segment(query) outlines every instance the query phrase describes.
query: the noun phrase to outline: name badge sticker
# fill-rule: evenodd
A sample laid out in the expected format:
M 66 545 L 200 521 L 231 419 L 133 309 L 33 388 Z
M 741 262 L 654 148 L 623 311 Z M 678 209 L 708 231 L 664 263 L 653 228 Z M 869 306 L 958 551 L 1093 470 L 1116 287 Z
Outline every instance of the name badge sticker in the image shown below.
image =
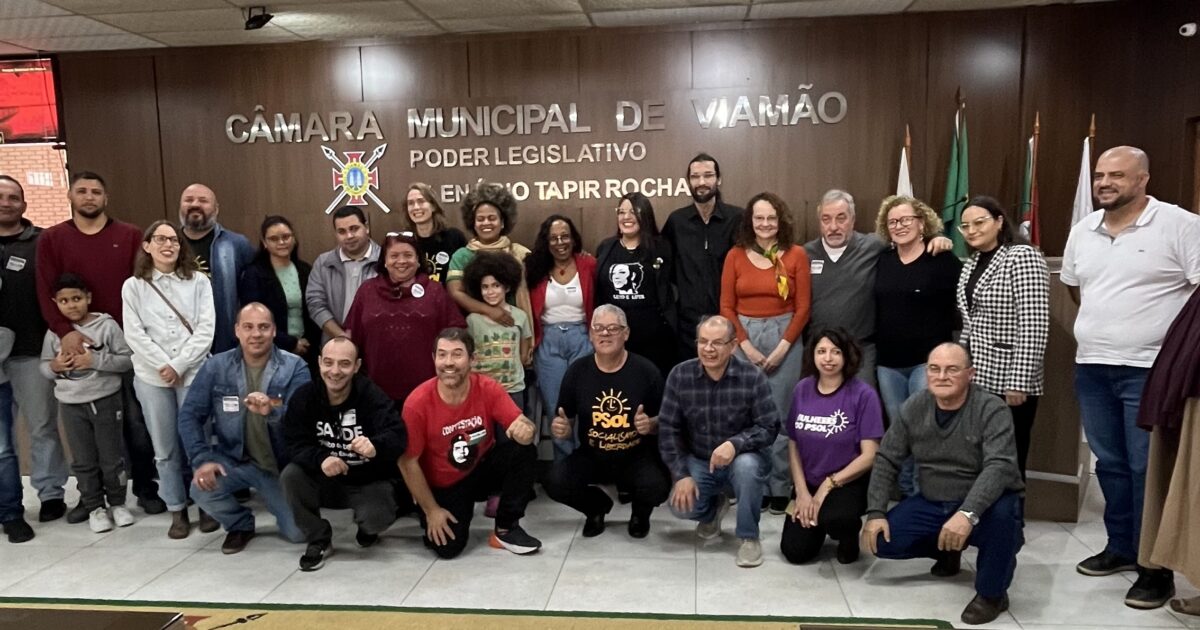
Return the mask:
M 823 270 L 824 260 L 811 260 L 810 263 L 810 274 L 815 275 L 821 274 Z
M 24 258 L 16 256 L 11 256 L 7 262 L 6 269 L 10 271 L 21 271 L 25 266 L 27 261 Z
M 226 396 L 222 398 L 222 408 L 223 412 L 232 413 L 238 412 L 240 408 L 240 402 L 238 396 Z
M 435 260 L 437 264 L 442 265 L 447 264 L 450 259 L 449 253 L 442 251 L 444 252 L 438 252 L 435 256 Z
M 414 284 L 411 288 L 411 293 L 414 298 L 420 298 L 424 296 L 425 292 L 424 287 L 418 284 Z

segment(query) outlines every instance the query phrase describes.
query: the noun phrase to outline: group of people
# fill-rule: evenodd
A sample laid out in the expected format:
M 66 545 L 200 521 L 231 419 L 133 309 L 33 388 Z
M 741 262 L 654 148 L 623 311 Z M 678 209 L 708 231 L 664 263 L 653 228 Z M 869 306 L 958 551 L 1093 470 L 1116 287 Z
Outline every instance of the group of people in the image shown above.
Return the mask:
M 43 522 L 63 517 L 101 532 L 132 523 L 124 477 L 145 513 L 171 512 L 170 538 L 188 537 L 194 502 L 200 531 L 226 530 L 223 552 L 239 553 L 256 534 L 253 511 L 244 503 L 251 488 L 275 516 L 281 536 L 306 545 L 299 567 L 317 571 L 332 551 L 332 530 L 321 508 L 352 508 L 360 547 L 372 546 L 397 517 L 415 509 L 430 549 L 448 559 L 465 550 L 477 501 L 495 524 L 488 544 L 524 555 L 542 545 L 519 524 L 539 478 L 537 441 L 552 438 L 553 461 L 540 479 L 546 495 L 583 513 L 585 537 L 601 535 L 615 498 L 633 503 L 627 534 L 645 538 L 653 509 L 665 501 L 676 516 L 696 521 L 700 539 L 718 538 L 729 507 L 736 509 L 737 566 L 761 565 L 760 513 L 787 514 L 779 548 L 790 563 L 811 562 L 832 537 L 839 563 L 855 562 L 864 547 L 880 558 L 930 557 L 934 576 L 956 575 L 965 546 L 979 546 L 975 597 L 962 614 L 967 623 L 987 623 L 1004 611 L 1023 536 L 1023 487 L 1049 329 L 1049 273 L 1043 255 L 1017 237 L 1004 207 L 989 196 L 971 199 L 954 227 L 918 198 L 891 195 L 880 204 L 873 234 L 857 232 L 855 199 L 841 189 L 826 192 L 817 208 L 820 238 L 797 244 L 792 212 L 781 197 L 764 191 L 740 209 L 723 201 L 718 160 L 700 153 L 686 165 L 692 203 L 671 213 L 660 232 L 651 201 L 636 191 L 620 198 L 614 233 L 589 254 L 572 219 L 555 213 L 542 222 L 531 249 L 513 241 L 517 202 L 502 185 L 481 183 L 462 202 L 464 233 L 452 226 L 431 187 L 416 182 L 407 189 L 403 230 L 374 240 L 366 211 L 350 205 L 331 213 L 336 247 L 305 264 L 289 219 L 270 215 L 262 221 L 257 252 L 246 237 L 220 226 L 216 194 L 197 183 L 181 192 L 178 222 L 156 221 L 144 231 L 108 216 L 108 187 L 98 173 L 76 172 L 70 179 L 71 219 L 43 231 L 26 220 L 22 184 L 0 174 L 0 430 L 0 522 L 11 543 L 29 540 L 12 435 L 14 402 L 27 421 L 32 442 L 30 468 Z M 1126 604 L 1159 607 L 1174 593 L 1170 561 L 1137 555 L 1149 435 L 1134 426 L 1142 389 L 1168 328 L 1200 280 L 1200 217 L 1145 195 L 1149 161 L 1137 148 L 1117 147 L 1096 162 L 1095 194 L 1102 209 L 1072 229 L 1061 275 L 1080 303 L 1076 378 L 1083 419 L 1107 505 L 1108 549 L 1078 566 L 1088 576 L 1138 569 Z M 81 499 L 70 511 L 63 500 L 68 468 L 56 427 L 61 414 Z M 946 229 L 959 229 L 973 251 L 964 263 L 951 254 Z M 1195 582 L 1197 566 L 1179 566 Z

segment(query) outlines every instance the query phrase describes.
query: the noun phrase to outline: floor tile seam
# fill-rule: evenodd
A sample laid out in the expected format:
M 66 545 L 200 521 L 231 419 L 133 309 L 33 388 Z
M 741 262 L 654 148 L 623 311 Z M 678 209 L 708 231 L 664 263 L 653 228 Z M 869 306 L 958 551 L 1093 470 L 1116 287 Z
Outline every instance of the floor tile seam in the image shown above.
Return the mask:
M 57 560 L 15 582 L 0 590 L 0 593 L 8 592 L 10 590 L 33 578 L 65 561 L 70 559 L 80 552 L 90 547 L 84 546 L 76 548 L 75 553 L 68 554 Z M 54 548 L 61 548 L 55 545 Z
M 160 571 L 150 579 L 139 586 L 116 599 L 128 600 L 133 594 L 149 585 L 173 569 L 185 562 L 199 551 L 198 549 L 192 549 L 191 552 L 182 557 L 181 559 Z
M 546 599 L 542 607 L 542 611 L 549 611 L 548 607 L 551 600 L 557 587 L 566 563 L 568 559 L 580 532 L 581 524 L 577 521 L 573 527 L 572 532 L 572 537 L 564 554 L 553 583 L 546 597 Z

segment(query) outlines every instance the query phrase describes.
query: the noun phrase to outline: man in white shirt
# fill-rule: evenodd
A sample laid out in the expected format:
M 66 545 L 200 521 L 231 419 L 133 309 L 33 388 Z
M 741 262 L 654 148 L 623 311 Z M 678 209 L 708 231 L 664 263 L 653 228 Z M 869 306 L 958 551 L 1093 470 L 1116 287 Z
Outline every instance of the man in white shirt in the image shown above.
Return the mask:
M 1108 539 L 1105 550 L 1077 564 L 1079 573 L 1096 576 L 1137 569 L 1139 578 L 1127 594 L 1125 604 L 1137 608 L 1161 607 L 1174 593 L 1172 571 L 1137 564 L 1148 451 L 1149 434 L 1135 425 L 1144 382 L 1171 323 L 1200 281 L 1200 216 L 1146 195 L 1150 164 L 1143 150 L 1122 145 L 1104 152 L 1097 161 L 1092 190 L 1102 212 L 1095 212 L 1073 226 L 1065 248 L 1061 278 L 1080 307 L 1073 331 L 1078 345 L 1075 381 L 1085 435 L 1097 459 L 1096 472 L 1106 503 L 1104 518 Z

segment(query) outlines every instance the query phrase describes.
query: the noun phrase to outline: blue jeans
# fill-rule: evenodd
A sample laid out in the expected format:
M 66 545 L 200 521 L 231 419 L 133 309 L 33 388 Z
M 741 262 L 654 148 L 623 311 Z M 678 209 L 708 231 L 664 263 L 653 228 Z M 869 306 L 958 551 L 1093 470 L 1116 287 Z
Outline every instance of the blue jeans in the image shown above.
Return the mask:
M 537 375 L 538 386 L 545 405 L 543 414 L 548 418 L 553 418 L 557 411 L 557 406 L 562 380 L 569 365 L 576 360 L 592 353 L 593 348 L 589 338 L 586 324 L 582 322 L 565 324 L 544 324 L 542 328 L 542 337 L 534 355 L 534 364 Z M 565 439 L 554 439 L 555 460 L 563 459 L 575 449 L 574 437 Z
M 1004 596 L 1011 584 L 1016 566 L 1016 557 L 1024 542 L 1023 531 L 1023 499 L 1018 492 L 1006 492 L 981 514 L 979 524 L 971 532 L 967 544 L 978 548 L 975 588 L 979 595 L 993 599 Z M 881 534 L 877 540 L 877 557 L 890 559 L 937 558 L 942 554 L 937 547 L 938 538 L 943 525 L 962 506 L 960 501 L 945 502 L 931 501 L 918 494 L 903 500 L 887 513 L 891 542 L 885 541 Z
M 10 383 L 0 384 L 0 523 L 12 521 L 23 517 L 24 511 L 22 503 L 23 489 L 13 432 L 13 391 Z
M 304 542 L 305 537 L 295 522 L 292 510 L 286 499 L 278 475 L 264 470 L 252 463 L 242 463 L 234 465 L 227 461 L 222 461 L 226 474 L 218 477 L 216 488 L 211 491 L 202 490 L 193 483 L 191 487 L 191 495 L 198 506 L 212 516 L 228 532 L 255 532 L 255 522 L 252 510 L 237 501 L 233 493 L 253 487 L 266 503 L 268 509 L 276 518 L 280 534 L 292 543 Z
M 59 433 L 57 403 L 53 395 L 54 382 L 41 374 L 39 357 L 9 357 L 4 369 L 9 377 L 17 409 L 26 421 L 30 436 L 31 482 L 41 502 L 64 499 L 64 486 L 69 476 L 67 464 Z
M 173 512 L 185 509 L 187 498 L 185 479 L 190 474 L 185 453 L 178 433 L 178 410 L 182 406 L 188 390 L 188 386 L 163 387 L 151 384 L 135 377 L 134 390 L 141 405 L 145 422 L 153 444 L 154 458 L 159 478 L 159 496 L 166 504 L 169 510 Z
M 800 379 L 803 363 L 803 340 L 797 339 L 775 371 L 767 376 L 773 399 L 781 419 L 787 418 L 795 385 Z M 793 316 L 792 312 L 779 316 L 764 318 L 755 318 L 739 315 L 739 321 L 745 330 L 749 341 L 763 355 L 769 355 L 783 338 L 785 332 Z M 789 466 L 788 435 L 782 428 L 769 450 L 772 469 L 768 478 L 767 497 L 791 497 L 793 490 Z M 736 351 L 738 358 L 747 359 L 739 346 Z
M 759 521 L 761 513 L 761 503 L 770 469 L 770 462 L 764 453 L 754 452 L 745 452 L 735 456 L 730 466 L 709 473 L 709 461 L 689 455 L 687 461 L 689 472 L 697 487 L 699 495 L 691 512 L 683 513 L 671 507 L 673 514 L 680 518 L 706 523 L 712 522 L 716 515 L 720 501 L 726 501 L 725 491 L 731 487 L 733 495 L 737 498 L 735 535 L 741 539 L 759 539 Z
M 1149 369 L 1136 367 L 1090 364 L 1076 364 L 1075 384 L 1082 417 L 1082 424 L 1089 446 L 1097 458 L 1096 473 L 1105 500 L 1104 519 L 1108 540 L 1105 550 L 1131 560 L 1138 555 L 1150 434 L 1135 425 L 1142 392 Z
M 881 398 L 889 419 L 892 423 L 897 421 L 904 402 L 914 394 L 927 389 L 926 365 L 922 363 L 912 367 L 898 368 L 878 366 L 876 370 Z M 902 465 L 899 472 L 898 483 L 904 497 L 916 495 L 919 491 L 915 471 L 915 460 L 910 456 Z

